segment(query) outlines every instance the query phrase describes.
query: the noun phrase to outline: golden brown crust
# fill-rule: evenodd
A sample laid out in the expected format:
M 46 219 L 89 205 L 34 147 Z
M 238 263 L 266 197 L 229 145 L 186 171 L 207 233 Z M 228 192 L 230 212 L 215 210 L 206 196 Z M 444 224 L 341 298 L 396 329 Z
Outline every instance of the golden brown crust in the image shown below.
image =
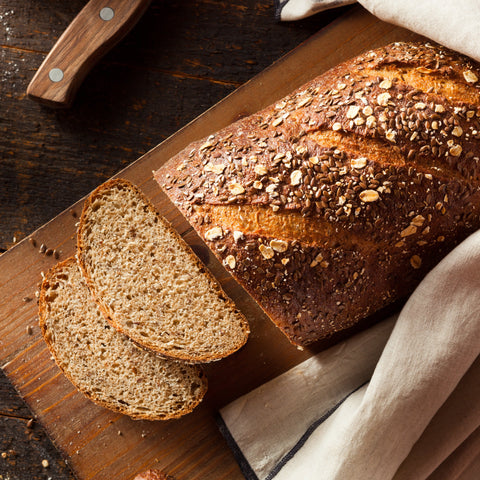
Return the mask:
M 478 208 L 480 204 L 480 68 L 474 61 L 435 45 L 397 43 L 364 54 L 338 66 L 269 107 L 185 148 L 154 175 L 157 181 L 235 277 L 246 288 L 294 344 L 304 345 L 344 328 L 413 290 L 426 272 L 467 235 L 480 227 Z
M 47 273 L 42 281 L 39 298 L 39 324 L 43 338 L 47 346 L 57 365 L 70 382 L 84 395 L 97 405 L 122 414 L 127 415 L 136 420 L 166 420 L 179 418 L 191 412 L 199 404 L 207 390 L 207 381 L 203 372 L 199 367 L 198 374 L 204 381 L 203 385 L 204 387 L 196 403 L 192 402 L 190 406 L 181 411 L 167 415 L 142 414 L 138 413 L 134 414 L 120 403 L 110 402 L 105 401 L 86 389 L 79 386 L 68 370 L 64 368 L 57 355 L 56 349 L 52 345 L 50 334 L 47 327 L 47 319 L 48 313 L 46 293 L 49 289 L 50 285 L 58 282 L 58 276 L 72 264 L 77 264 L 75 257 L 70 257 L 53 266 Z
M 228 297 L 214 277 L 170 224 L 159 214 L 146 196 L 133 184 L 126 180 L 117 178 L 109 180 L 95 189 L 86 200 L 80 218 L 77 237 L 77 259 L 87 284 L 98 306 L 109 323 L 117 330 L 128 336 L 130 336 L 121 323 L 117 320 L 114 312 L 97 293 L 97 288 L 84 260 L 84 252 L 86 247 L 84 241 L 84 230 L 86 223 L 86 218 L 89 214 L 90 209 L 96 198 L 101 196 L 103 192 L 113 188 L 120 188 L 135 192 L 144 201 L 152 215 L 178 240 L 178 244 L 188 253 L 191 260 L 195 263 L 202 275 L 206 276 L 209 280 L 212 288 L 218 296 L 224 300 L 225 307 L 236 313 L 242 320 L 242 328 L 244 335 L 243 342 L 230 351 L 222 354 L 212 351 L 207 355 L 193 357 L 186 355 L 181 349 L 163 348 L 158 344 L 152 344 L 147 338 L 133 339 L 139 346 L 155 352 L 167 358 L 173 358 L 191 363 L 203 363 L 218 360 L 233 353 L 245 344 L 250 332 L 248 322 L 236 307 L 232 300 Z

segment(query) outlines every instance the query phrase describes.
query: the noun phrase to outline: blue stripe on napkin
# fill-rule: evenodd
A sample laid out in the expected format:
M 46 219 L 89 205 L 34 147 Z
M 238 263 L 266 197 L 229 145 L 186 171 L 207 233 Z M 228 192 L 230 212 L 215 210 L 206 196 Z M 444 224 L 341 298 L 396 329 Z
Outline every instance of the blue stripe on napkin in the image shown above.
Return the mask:
M 233 454 L 243 474 L 247 480 L 259 480 L 257 476 L 247 460 L 244 456 L 242 452 L 231 433 L 219 412 L 215 417 L 216 422 L 221 434 L 225 439 Z

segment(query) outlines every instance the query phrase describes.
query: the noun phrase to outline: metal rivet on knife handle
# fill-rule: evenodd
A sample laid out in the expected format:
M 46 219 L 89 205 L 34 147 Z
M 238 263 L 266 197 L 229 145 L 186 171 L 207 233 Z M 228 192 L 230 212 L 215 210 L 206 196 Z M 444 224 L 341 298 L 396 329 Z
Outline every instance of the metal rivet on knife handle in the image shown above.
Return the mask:
M 113 19 L 115 14 L 114 10 L 112 8 L 108 7 L 105 7 L 100 10 L 100 18 L 105 21 L 109 21 Z
M 64 72 L 59 68 L 54 68 L 49 71 L 49 77 L 52 82 L 60 82 L 64 77 Z

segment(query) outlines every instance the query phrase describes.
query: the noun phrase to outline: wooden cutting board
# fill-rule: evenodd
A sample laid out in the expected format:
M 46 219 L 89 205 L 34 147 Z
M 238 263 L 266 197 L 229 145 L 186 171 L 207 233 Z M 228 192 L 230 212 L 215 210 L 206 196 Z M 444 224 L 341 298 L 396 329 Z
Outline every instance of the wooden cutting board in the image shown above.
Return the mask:
M 295 88 L 338 63 L 371 48 L 394 41 L 420 39 L 412 33 L 379 21 L 360 8 L 356 8 L 323 30 L 118 174 L 138 184 L 163 215 L 167 217 L 218 279 L 250 321 L 252 333 L 247 345 L 238 353 L 206 367 L 209 383 L 209 390 L 201 406 L 185 418 L 164 422 L 135 421 L 96 406 L 76 391 L 53 362 L 39 332 L 35 294 L 42 272 L 46 272 L 57 260 L 38 252 L 40 244 L 61 251 L 60 259 L 74 254 L 76 223 L 83 204 L 79 202 L 32 234 L 36 247 L 27 238 L 0 257 L 0 364 L 7 375 L 65 457 L 80 480 L 126 480 L 148 468 L 156 467 L 185 480 L 239 479 L 244 478 L 215 424 L 215 415 L 220 407 L 342 338 L 344 333 L 304 351 L 296 350 L 270 322 L 255 303 L 231 278 L 153 181 L 152 172 L 192 141 L 208 135 L 244 115 L 252 113 L 279 99 Z

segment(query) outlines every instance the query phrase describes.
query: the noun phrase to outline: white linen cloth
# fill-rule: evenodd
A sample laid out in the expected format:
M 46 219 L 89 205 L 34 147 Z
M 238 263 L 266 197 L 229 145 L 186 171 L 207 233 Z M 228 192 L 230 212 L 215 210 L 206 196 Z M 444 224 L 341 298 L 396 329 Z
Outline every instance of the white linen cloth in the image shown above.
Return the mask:
M 398 317 L 387 320 L 339 345 L 317 355 L 223 408 L 220 412 L 223 433 L 234 446 L 246 478 L 264 480 L 424 480 L 472 480 L 480 478 L 480 355 L 480 231 L 468 238 L 445 258 L 428 274 L 408 300 Z
M 452 49 L 467 55 L 480 62 L 480 43 L 477 38 L 480 31 L 480 0 L 359 0 L 357 1 L 373 14 L 384 21 L 401 26 L 424 36 Z M 327 9 L 355 3 L 351 0 L 276 0 L 276 14 L 279 19 L 289 21 L 301 19 Z

